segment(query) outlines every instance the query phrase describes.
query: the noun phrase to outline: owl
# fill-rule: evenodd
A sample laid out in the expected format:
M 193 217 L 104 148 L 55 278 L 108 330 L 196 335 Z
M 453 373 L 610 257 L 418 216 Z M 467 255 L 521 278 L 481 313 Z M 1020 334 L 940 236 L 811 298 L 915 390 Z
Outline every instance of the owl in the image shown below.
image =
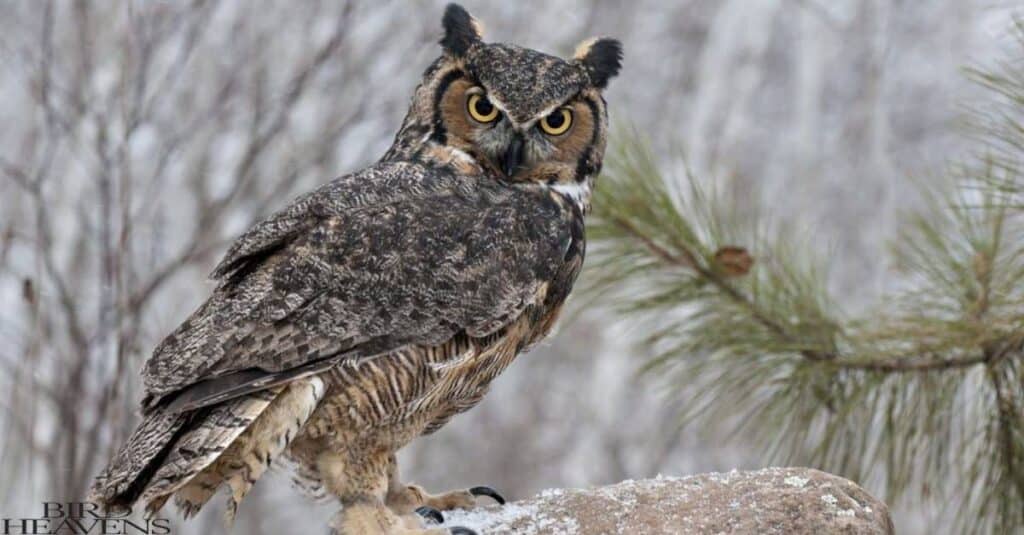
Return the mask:
M 602 92 L 621 68 L 622 46 L 607 37 L 583 42 L 568 61 L 514 45 L 483 42 L 481 27 L 461 6 L 449 5 L 443 15 L 442 54 L 426 70 L 392 146 L 376 164 L 325 184 L 248 230 L 233 243 L 211 276 L 217 283 L 209 299 L 156 347 L 144 368 L 143 420 L 92 486 L 91 500 L 113 511 L 141 503 L 155 513 L 172 497 L 187 518 L 200 510 L 219 489 L 226 489 L 228 527 L 246 493 L 274 462 L 290 466 L 300 487 L 314 496 L 337 499 L 341 506 L 330 525 L 338 535 L 409 533 L 472 533 L 467 528 L 442 529 L 428 521 L 447 509 L 472 507 L 480 494 L 504 502 L 489 486 L 435 493 L 401 480 L 394 453 L 414 439 L 433 432 L 480 401 L 494 378 L 551 330 L 582 266 L 585 248 L 584 221 L 607 141 L 607 114 Z

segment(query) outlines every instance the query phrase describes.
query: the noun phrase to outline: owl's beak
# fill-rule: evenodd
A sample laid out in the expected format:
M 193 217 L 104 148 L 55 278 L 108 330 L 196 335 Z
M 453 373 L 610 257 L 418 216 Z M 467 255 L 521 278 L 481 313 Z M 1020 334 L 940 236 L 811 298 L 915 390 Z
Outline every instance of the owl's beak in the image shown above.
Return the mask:
M 501 161 L 502 170 L 507 177 L 512 177 L 521 165 L 524 157 L 524 149 L 525 141 L 522 135 L 517 133 L 507 147 Z

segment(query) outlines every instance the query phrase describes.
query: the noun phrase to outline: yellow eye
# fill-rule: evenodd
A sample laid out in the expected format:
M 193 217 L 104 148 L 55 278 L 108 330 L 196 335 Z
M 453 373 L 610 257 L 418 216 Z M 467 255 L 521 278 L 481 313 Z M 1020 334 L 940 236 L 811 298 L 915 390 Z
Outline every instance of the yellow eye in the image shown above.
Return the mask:
M 489 123 L 494 121 L 499 117 L 500 113 L 496 107 L 485 97 L 479 94 L 472 94 L 467 103 L 468 112 L 473 119 L 481 123 Z
M 572 121 L 572 111 L 568 108 L 561 108 L 541 119 L 540 124 L 541 128 L 546 134 L 554 136 L 564 134 L 571 127 Z

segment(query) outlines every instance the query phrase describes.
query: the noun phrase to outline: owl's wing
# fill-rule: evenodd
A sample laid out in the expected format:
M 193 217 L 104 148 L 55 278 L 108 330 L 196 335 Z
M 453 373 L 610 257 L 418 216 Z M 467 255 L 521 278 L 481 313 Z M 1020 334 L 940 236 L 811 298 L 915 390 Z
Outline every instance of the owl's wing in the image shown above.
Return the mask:
M 149 407 L 168 399 L 177 408 L 191 408 L 209 404 L 325 369 L 343 359 L 372 357 L 410 345 L 438 345 L 460 333 L 483 337 L 508 324 L 537 299 L 541 289 L 562 267 L 572 240 L 570 215 L 550 193 L 538 189 L 514 188 L 445 175 L 437 179 L 463 181 L 438 187 L 434 179 L 420 177 L 390 195 L 380 190 L 372 202 L 355 203 L 333 199 L 300 198 L 307 207 L 305 217 L 293 205 L 281 221 L 301 221 L 281 225 L 276 238 L 256 229 L 259 246 L 236 245 L 218 273 L 225 278 L 210 299 L 156 349 L 144 372 Z
M 340 177 L 294 200 L 289 206 L 255 225 L 234 241 L 223 258 L 211 273 L 212 279 L 231 283 L 259 264 L 278 249 L 301 235 L 326 218 L 338 215 L 363 207 L 436 195 L 460 186 L 461 182 L 457 176 L 445 173 L 436 173 L 421 165 L 407 162 L 386 162 L 369 167 L 361 171 Z

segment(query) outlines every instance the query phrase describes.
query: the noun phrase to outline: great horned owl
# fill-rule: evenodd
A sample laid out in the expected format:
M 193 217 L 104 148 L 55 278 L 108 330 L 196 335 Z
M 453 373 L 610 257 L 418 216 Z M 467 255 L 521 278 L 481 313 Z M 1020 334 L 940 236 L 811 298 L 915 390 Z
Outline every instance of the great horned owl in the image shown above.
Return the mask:
M 606 144 L 607 118 L 602 91 L 620 69 L 621 43 L 605 38 L 584 42 L 569 61 L 517 46 L 483 42 L 479 24 L 461 7 L 449 4 L 443 16 L 442 55 L 426 70 L 393 145 L 377 164 L 323 185 L 241 235 L 212 274 L 218 285 L 209 299 L 155 349 L 144 370 L 143 421 L 93 485 L 92 500 L 114 509 L 141 502 L 155 512 L 173 495 L 186 517 L 196 513 L 222 485 L 229 489 L 228 524 L 251 486 L 277 458 L 290 461 L 302 486 L 313 493 L 337 497 L 342 506 L 331 525 L 340 534 L 428 532 L 414 513 L 473 506 L 476 494 L 493 494 L 485 487 L 434 494 L 399 480 L 394 453 L 415 438 L 434 431 L 481 400 L 491 382 L 518 355 L 548 334 L 579 272 L 584 256 L 584 219 Z

